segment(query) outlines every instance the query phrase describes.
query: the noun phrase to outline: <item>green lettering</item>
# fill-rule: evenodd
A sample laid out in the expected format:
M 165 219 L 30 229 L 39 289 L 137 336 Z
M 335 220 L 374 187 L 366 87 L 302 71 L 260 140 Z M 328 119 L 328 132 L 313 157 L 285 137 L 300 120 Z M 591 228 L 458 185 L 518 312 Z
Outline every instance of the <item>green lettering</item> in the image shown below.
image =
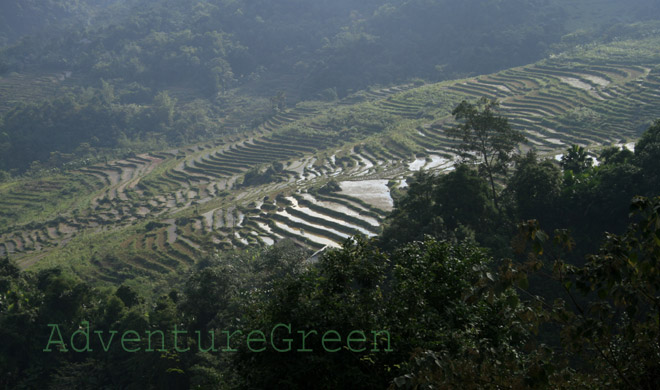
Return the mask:
M 152 347 L 152 335 L 155 334 L 160 334 L 161 348 L 156 351 L 162 352 L 166 351 L 165 346 L 164 334 L 163 331 L 159 330 L 151 331 L 147 330 L 146 332 L 148 337 L 148 348 L 144 350 L 146 351 L 144 352 L 151 352 L 155 351 Z
M 137 332 L 132 330 L 128 330 L 123 333 L 121 339 L 121 344 L 124 351 L 127 352 L 132 353 L 140 351 L 140 347 L 135 348 L 131 349 L 127 348 L 125 344 L 127 342 L 138 342 L 140 341 L 140 337 L 138 333 Z M 131 334 L 135 335 L 135 338 L 127 339 L 127 335 Z
M 70 342 L 72 349 L 76 352 L 92 352 L 92 349 L 90 348 L 89 329 L 89 321 L 82 321 L 82 326 L 72 334 Z M 82 348 L 78 348 L 75 346 L 74 339 L 78 334 L 82 335 L 85 339 L 85 346 Z
M 297 352 L 313 352 L 313 350 L 311 349 L 307 349 L 306 346 L 306 338 L 311 334 L 318 334 L 317 330 L 312 330 L 308 332 L 302 331 L 298 331 L 302 336 L 302 349 L 298 349 Z
M 341 350 L 341 347 L 333 348 L 335 349 L 330 349 L 326 346 L 326 342 L 341 342 L 341 337 L 339 333 L 337 331 L 333 330 L 329 330 L 324 333 L 322 337 L 322 345 L 325 351 L 328 352 L 337 352 Z M 336 337 L 331 339 L 327 337 L 327 336 L 332 333 L 337 336 Z
M 181 331 L 177 329 L 177 324 L 176 326 L 175 324 L 173 333 L 174 337 L 174 341 L 175 349 L 177 352 L 186 352 L 190 350 L 190 348 L 189 347 L 185 349 L 180 349 L 178 345 L 178 334 L 187 334 L 187 331 Z
M 230 341 L 232 336 L 237 333 L 242 334 L 242 331 L 238 330 L 237 330 L 230 334 L 229 335 L 229 331 L 224 331 L 221 333 L 226 333 L 227 335 L 227 348 L 222 350 L 222 352 L 236 352 L 239 350 L 235 349 L 232 349 L 230 345 Z
M 282 339 L 282 341 L 287 342 L 288 342 L 288 345 L 286 349 L 281 349 L 276 346 L 275 347 L 274 338 L 275 340 L 274 334 L 276 329 L 280 327 L 287 329 L 289 336 L 291 333 L 291 325 L 289 324 L 287 325 L 280 323 L 273 327 L 270 337 L 271 337 L 271 344 L 274 350 L 278 352 L 290 352 L 291 350 L 292 341 L 294 341 L 290 338 Z
M 118 333 L 118 332 L 114 330 L 110 330 L 112 331 L 109 331 L 110 335 L 111 335 L 107 345 L 106 346 L 101 336 L 103 332 L 101 331 L 94 331 L 94 333 L 98 335 L 100 341 L 104 352 L 108 352 L 110 346 L 114 337 L 114 335 Z
M 48 342 L 45 349 L 43 349 L 43 352 L 53 352 L 50 348 L 51 343 L 52 344 L 58 344 L 61 346 L 57 349 L 62 352 L 68 352 L 66 345 L 63 340 L 58 324 L 47 324 L 47 326 L 51 327 L 51 333 Z M 56 330 L 59 337 L 59 341 L 53 341 L 53 337 L 55 333 Z
M 347 345 L 350 351 L 355 352 L 362 352 L 366 350 L 366 347 L 363 346 L 361 349 L 354 349 L 351 345 L 352 341 L 353 342 L 363 343 L 366 342 L 366 336 L 364 332 L 360 330 L 355 330 L 351 332 L 350 332 L 347 339 Z M 352 335 L 354 334 L 358 334 L 362 337 L 358 338 L 353 338 Z
M 199 331 L 194 331 L 197 333 L 198 337 L 198 348 L 200 352 L 217 352 L 218 350 L 214 345 L 214 333 L 213 331 L 209 331 L 209 333 L 211 337 L 211 347 L 208 349 L 203 349 L 202 346 L 202 341 L 201 332 Z
M 372 331 L 370 332 L 374 334 L 373 343 L 373 347 L 372 352 L 379 352 L 378 345 L 378 340 L 377 336 L 382 333 L 385 333 L 387 336 L 387 348 L 383 350 L 386 352 L 391 352 L 394 350 L 390 348 L 390 334 L 389 332 L 385 330 L 380 330 L 382 331 Z
M 247 339 L 247 343 L 248 349 L 252 352 L 262 352 L 267 349 L 265 348 L 266 340 L 265 335 L 262 331 L 258 330 L 252 330 L 248 335 Z M 265 343 L 263 347 L 259 349 L 253 349 L 251 345 L 252 342 L 260 342 Z M 257 338 L 252 338 L 253 333 L 254 334 L 257 334 L 261 337 Z

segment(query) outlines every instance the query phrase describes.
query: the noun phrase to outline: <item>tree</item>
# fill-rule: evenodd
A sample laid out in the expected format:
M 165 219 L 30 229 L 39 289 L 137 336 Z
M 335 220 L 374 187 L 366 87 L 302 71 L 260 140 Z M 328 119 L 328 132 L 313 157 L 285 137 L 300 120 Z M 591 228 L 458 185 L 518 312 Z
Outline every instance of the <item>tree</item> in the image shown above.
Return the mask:
M 358 237 L 353 241 L 347 240 L 343 248 L 324 254 L 316 265 L 300 275 L 286 275 L 274 281 L 272 287 L 256 287 L 253 298 L 245 302 L 242 326 L 254 329 L 271 330 L 276 323 L 289 324 L 294 333 L 298 330 L 318 330 L 319 334 L 331 329 L 342 335 L 347 335 L 354 330 L 373 330 L 388 329 L 385 320 L 385 272 L 388 266 L 388 259 L 378 251 L 370 241 Z M 293 349 L 287 352 L 277 352 L 271 348 L 259 353 L 253 353 L 242 345 L 234 357 L 235 370 L 241 379 L 241 385 L 234 388 L 276 388 L 301 389 L 316 388 L 320 389 L 385 388 L 392 374 L 386 371 L 380 360 L 399 355 L 394 352 L 384 353 L 389 344 L 371 344 L 371 338 L 360 344 L 361 351 L 354 351 L 344 348 L 331 353 L 324 350 L 320 342 L 320 336 L 316 335 L 308 339 L 308 352 L 297 351 L 301 346 L 300 341 L 294 341 Z M 286 349 L 286 334 L 275 334 L 274 344 Z M 378 345 L 379 352 L 371 351 Z M 397 337 L 392 330 L 392 338 Z
M 611 146 L 603 149 L 599 155 L 599 160 L 602 165 L 619 164 L 632 162 L 631 161 L 634 155 L 634 153 L 626 148 L 627 147 L 620 148 L 616 146 Z
M 553 316 L 562 327 L 562 343 L 574 357 L 584 362 L 581 381 L 591 381 L 593 388 L 634 389 L 655 389 L 660 380 L 660 295 L 660 198 L 634 197 L 630 208 L 634 221 L 623 235 L 608 234 L 598 253 L 587 257 L 587 261 L 583 267 L 576 267 L 557 259 L 554 266 L 555 274 L 563 285 L 572 303 L 573 309 L 565 308 L 560 302 L 556 302 Z
M 645 132 L 635 146 L 634 159 L 636 165 L 642 169 L 643 183 L 643 188 L 646 193 L 651 196 L 660 194 L 660 164 L 657 163 L 660 156 L 660 120 L 656 120 L 652 126 Z
M 463 101 L 451 112 L 456 120 L 464 122 L 448 130 L 448 136 L 461 140 L 455 151 L 464 162 L 479 162 L 482 170 L 489 180 L 492 193 L 492 197 L 495 207 L 499 210 L 495 180 L 495 175 L 499 173 L 506 173 L 507 163 L 511 161 L 517 145 L 526 140 L 522 132 L 512 129 L 506 118 L 495 113 L 498 105 L 497 100 L 490 100 L 484 97 L 474 104 Z
M 439 239 L 458 241 L 468 238 L 474 238 L 482 244 L 493 237 L 491 218 L 495 213 L 489 194 L 487 181 L 472 168 L 461 163 L 449 174 L 436 176 L 420 171 L 414 175 L 404 196 L 396 200 L 393 212 L 386 220 L 380 242 L 383 248 L 392 249 L 403 244 L 417 240 L 423 240 L 427 235 Z
M 173 125 L 176 104 L 177 102 L 175 98 L 170 97 L 167 91 L 162 91 L 157 94 L 154 98 L 153 105 L 154 106 L 153 113 L 156 121 L 160 126 L 167 127 Z
M 395 201 L 394 209 L 387 219 L 380 239 L 383 247 L 391 250 L 403 243 L 423 239 L 424 235 L 438 236 L 443 235 L 444 223 L 441 216 L 435 212 L 435 202 L 434 195 L 437 179 L 430 174 L 423 171 L 418 171 L 409 182 L 409 186 L 404 197 Z
M 276 95 L 275 95 L 270 98 L 271 110 L 274 114 L 276 114 L 285 110 L 286 108 L 286 93 L 283 91 L 278 91 Z
M 515 239 L 517 252 L 526 244 L 531 244 L 526 263 L 512 268 L 511 263 L 501 269 L 500 275 L 515 276 L 534 270 L 546 279 L 551 272 L 544 267 L 552 263 L 553 277 L 566 294 L 551 305 L 545 303 L 537 315 L 548 319 L 560 330 L 560 336 L 564 351 L 555 355 L 559 362 L 563 354 L 566 359 L 561 372 L 556 371 L 553 379 L 564 385 L 555 388 L 644 389 L 656 389 L 660 379 L 660 227 L 660 197 L 650 198 L 635 196 L 629 208 L 632 221 L 623 235 L 608 234 L 597 253 L 586 256 L 586 262 L 581 266 L 571 265 L 567 258 L 577 245 L 566 228 L 555 230 L 553 237 L 541 230 L 537 220 L 530 220 L 519 225 L 521 235 Z M 544 300 L 549 303 L 549 296 L 544 296 Z
M 559 169 L 553 161 L 547 160 L 539 161 L 535 151 L 529 151 L 526 156 L 518 159 L 514 173 L 508 182 L 507 189 L 513 195 L 519 219 L 525 219 L 537 218 L 545 224 L 556 218 L 557 211 L 555 207 L 561 192 L 561 178 Z
M 483 250 L 467 243 L 454 244 L 429 240 L 409 244 L 396 251 L 392 257 L 393 270 L 390 306 L 394 311 L 389 315 L 392 332 L 400 338 L 397 347 L 411 352 L 411 356 L 402 366 L 401 372 L 406 374 L 396 377 L 392 389 L 523 389 L 543 388 L 548 379 L 550 356 L 546 348 L 536 345 L 535 333 L 540 322 L 538 300 L 521 300 L 513 288 L 524 281 L 519 275 L 511 276 L 505 274 L 497 275 L 492 268 L 492 261 Z
M 560 164 L 565 171 L 569 170 L 576 174 L 579 174 L 592 167 L 593 163 L 593 158 L 588 155 L 586 149 L 581 146 L 577 145 L 573 145 L 566 150 L 566 154 L 562 156 Z
M 455 231 L 463 226 L 473 230 L 477 233 L 486 231 L 493 213 L 492 203 L 488 200 L 488 184 L 475 170 L 465 165 L 457 165 L 455 170 L 446 175 L 440 176 L 435 191 L 435 201 L 447 228 L 451 231 Z

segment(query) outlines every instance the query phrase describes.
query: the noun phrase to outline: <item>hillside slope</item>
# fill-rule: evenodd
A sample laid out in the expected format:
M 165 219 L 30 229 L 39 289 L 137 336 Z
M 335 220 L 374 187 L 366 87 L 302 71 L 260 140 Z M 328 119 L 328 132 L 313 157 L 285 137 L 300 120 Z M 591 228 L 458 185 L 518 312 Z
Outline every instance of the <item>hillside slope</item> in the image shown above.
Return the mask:
M 435 84 L 366 90 L 334 103 L 304 103 L 282 111 L 250 132 L 209 142 L 87 167 L 58 176 L 14 181 L 0 185 L 0 256 L 7 255 L 24 267 L 62 265 L 87 278 L 115 283 L 130 278 L 152 278 L 183 271 L 209 251 L 223 248 L 268 245 L 286 237 L 315 250 L 337 245 L 353 234 L 373 235 L 379 232 L 379 225 L 392 206 L 390 191 L 403 185 L 406 177 L 420 169 L 440 172 L 453 168 L 452 142 L 443 131 L 452 125 L 450 111 L 462 100 L 485 96 L 499 99 L 502 111 L 516 128 L 524 131 L 530 141 L 520 149 L 535 148 L 549 157 L 562 152 L 570 143 L 592 147 L 632 142 L 651 121 L 660 116 L 660 56 L 655 49 L 660 42 L 656 37 L 637 41 L 625 41 L 584 49 L 499 73 Z M 331 180 L 338 183 L 341 191 L 322 188 Z

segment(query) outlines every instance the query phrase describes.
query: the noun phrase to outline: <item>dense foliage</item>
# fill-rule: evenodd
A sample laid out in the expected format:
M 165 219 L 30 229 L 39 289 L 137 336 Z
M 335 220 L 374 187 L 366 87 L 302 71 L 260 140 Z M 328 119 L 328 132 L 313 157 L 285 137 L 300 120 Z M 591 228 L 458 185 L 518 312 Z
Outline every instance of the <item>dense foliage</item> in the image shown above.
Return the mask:
M 116 3 L 127 2 L 120 0 L 87 0 L 83 1 L 73 0 L 5 0 L 0 5 L 0 46 L 14 42 L 26 35 L 56 31 L 70 23 L 88 22 L 97 14 Z
M 62 28 L 50 39 L 27 38 L 5 53 L 17 69 L 35 66 L 65 68 L 108 79 L 119 77 L 149 85 L 171 85 L 186 81 L 208 91 L 222 90 L 233 84 L 259 79 L 282 80 L 283 75 L 295 75 L 304 92 L 312 95 L 329 88 L 337 88 L 340 94 L 376 83 L 386 83 L 420 77 L 436 80 L 464 74 L 484 73 L 534 61 L 569 32 L 566 23 L 572 19 L 579 19 L 582 27 L 605 22 L 571 2 L 559 0 L 541 2 L 528 0 L 492 1 L 401 0 L 337 1 L 229 1 L 225 0 L 182 2 L 163 0 L 145 2 L 89 0 L 42 3 L 7 1 L 1 14 L 19 16 L 2 24 L 8 36 L 37 31 L 64 14 L 75 17 L 67 28 Z M 624 11 L 616 2 L 602 1 L 600 7 L 605 17 L 645 19 L 653 16 L 653 7 L 645 0 L 637 0 L 627 4 Z
M 452 240 L 473 237 L 483 245 L 496 250 L 508 250 L 510 237 L 516 230 L 516 221 L 535 219 L 550 231 L 560 228 L 569 229 L 582 248 L 574 258 L 579 259 L 586 253 L 597 249 L 604 231 L 621 233 L 628 214 L 627 204 L 634 195 L 653 196 L 659 192 L 660 185 L 657 181 L 657 164 L 650 163 L 660 158 L 656 140 L 660 130 L 660 122 L 655 122 L 642 136 L 634 152 L 616 147 L 604 148 L 599 157 L 600 165 L 595 166 L 587 162 L 593 159 L 577 146 L 569 147 L 560 164 L 552 160 L 540 160 L 534 151 L 516 157 L 515 168 L 501 180 L 505 185 L 496 192 L 503 202 L 499 209 L 495 208 L 488 174 L 481 175 L 464 165 L 445 175 L 433 176 L 422 172 L 413 177 L 406 196 L 395 203 L 395 208 L 381 238 L 385 246 L 422 239 L 427 234 Z
M 99 156 L 109 157 L 116 151 L 127 153 L 169 145 L 191 142 L 208 137 L 218 130 L 212 120 L 214 109 L 205 101 L 197 100 L 178 106 L 175 99 L 166 92 L 139 97 L 129 91 L 116 95 L 112 86 L 106 82 L 99 88 L 88 88 L 77 94 L 69 94 L 46 102 L 21 105 L 8 112 L 0 123 L 0 169 L 20 173 L 30 166 L 37 167 L 60 168 L 68 162 L 93 159 Z M 143 100 L 143 104 L 136 104 L 135 100 Z
M 564 33 L 558 5 L 539 7 L 536 2 L 522 0 L 502 2 L 397 1 L 321 2 L 280 1 L 276 2 L 217 1 L 185 3 L 163 0 L 152 2 L 128 3 L 124 6 L 132 11 L 129 17 L 119 11 L 113 25 L 103 22 L 83 28 L 72 27 L 51 41 L 25 40 L 7 53 L 17 67 L 48 66 L 87 72 L 106 79 L 119 77 L 147 85 L 173 85 L 184 82 L 212 92 L 224 89 L 234 83 L 265 77 L 272 79 L 295 73 L 307 94 L 313 94 L 328 88 L 337 88 L 342 94 L 349 89 L 363 88 L 369 84 L 401 81 L 415 76 L 435 79 L 461 73 L 486 72 L 535 60 Z

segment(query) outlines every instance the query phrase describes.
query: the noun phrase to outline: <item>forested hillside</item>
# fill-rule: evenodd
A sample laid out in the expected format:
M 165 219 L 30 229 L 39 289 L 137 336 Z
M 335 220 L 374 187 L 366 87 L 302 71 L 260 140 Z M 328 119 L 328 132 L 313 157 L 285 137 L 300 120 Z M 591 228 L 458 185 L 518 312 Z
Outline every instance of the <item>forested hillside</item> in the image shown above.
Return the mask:
M 435 81 L 487 73 L 536 61 L 549 53 L 598 40 L 602 43 L 629 37 L 639 31 L 615 24 L 652 16 L 648 3 L 640 0 L 626 5 L 626 13 L 614 2 L 602 2 L 598 8 L 602 19 L 590 18 L 591 9 L 560 1 L 419 1 L 304 1 L 207 1 L 160 1 L 60 2 L 52 3 L 6 2 L 3 17 L 16 16 L 2 25 L 6 36 L 34 32 L 0 50 L 0 92 L 3 101 L 0 110 L 8 115 L 2 122 L 0 149 L 4 151 L 0 169 L 22 174 L 32 162 L 47 163 L 52 152 L 68 155 L 85 143 L 111 158 L 129 150 L 147 151 L 144 140 L 154 145 L 180 145 L 224 133 L 235 125 L 251 127 L 268 113 L 270 98 L 282 93 L 289 105 L 303 99 L 332 101 L 375 84 L 385 85 L 419 79 Z M 56 134 L 61 141 L 27 151 L 22 142 L 38 145 L 44 134 Z M 47 123 L 25 131 L 15 121 Z M 203 130 L 190 130 L 192 118 L 205 123 Z M 85 136 L 69 126 L 72 120 L 87 130 Z M 173 98 L 171 107 L 160 98 L 166 91 Z M 575 21 L 587 29 L 572 31 Z M 168 117 L 169 108 L 181 121 Z M 215 126 L 225 118 L 230 126 Z M 20 103 L 38 104 L 24 109 Z
M 131 6 L 136 1 L 126 0 L 83 0 L 5 0 L 0 5 L 0 46 L 11 45 L 18 41 L 25 36 L 50 34 L 63 31 L 73 25 L 82 26 L 100 22 L 103 15 L 114 15 L 123 8 Z
M 0 8 L 0 389 L 655 389 L 660 381 L 660 163 L 660 8 L 655 0 L 364 0 L 192 0 L 100 0 L 28 1 L 6 0 Z
M 529 62 L 537 58 L 565 32 L 561 7 L 550 5 L 540 8 L 531 1 L 487 2 L 435 2 L 413 1 L 398 2 L 366 1 L 357 3 L 348 1 L 320 2 L 283 1 L 279 2 L 241 1 L 193 2 L 153 1 L 126 4 L 132 11 L 129 17 L 118 11 L 113 22 L 96 25 L 71 26 L 51 39 L 29 40 L 5 53 L 16 69 L 35 66 L 64 68 L 108 79 L 118 77 L 150 86 L 159 85 L 172 86 L 182 82 L 213 92 L 222 90 L 235 83 L 243 83 L 251 76 L 275 81 L 294 74 L 298 85 L 308 97 L 327 88 L 337 88 L 340 94 L 376 83 L 399 82 L 415 76 L 434 79 L 476 72 L 482 73 Z

